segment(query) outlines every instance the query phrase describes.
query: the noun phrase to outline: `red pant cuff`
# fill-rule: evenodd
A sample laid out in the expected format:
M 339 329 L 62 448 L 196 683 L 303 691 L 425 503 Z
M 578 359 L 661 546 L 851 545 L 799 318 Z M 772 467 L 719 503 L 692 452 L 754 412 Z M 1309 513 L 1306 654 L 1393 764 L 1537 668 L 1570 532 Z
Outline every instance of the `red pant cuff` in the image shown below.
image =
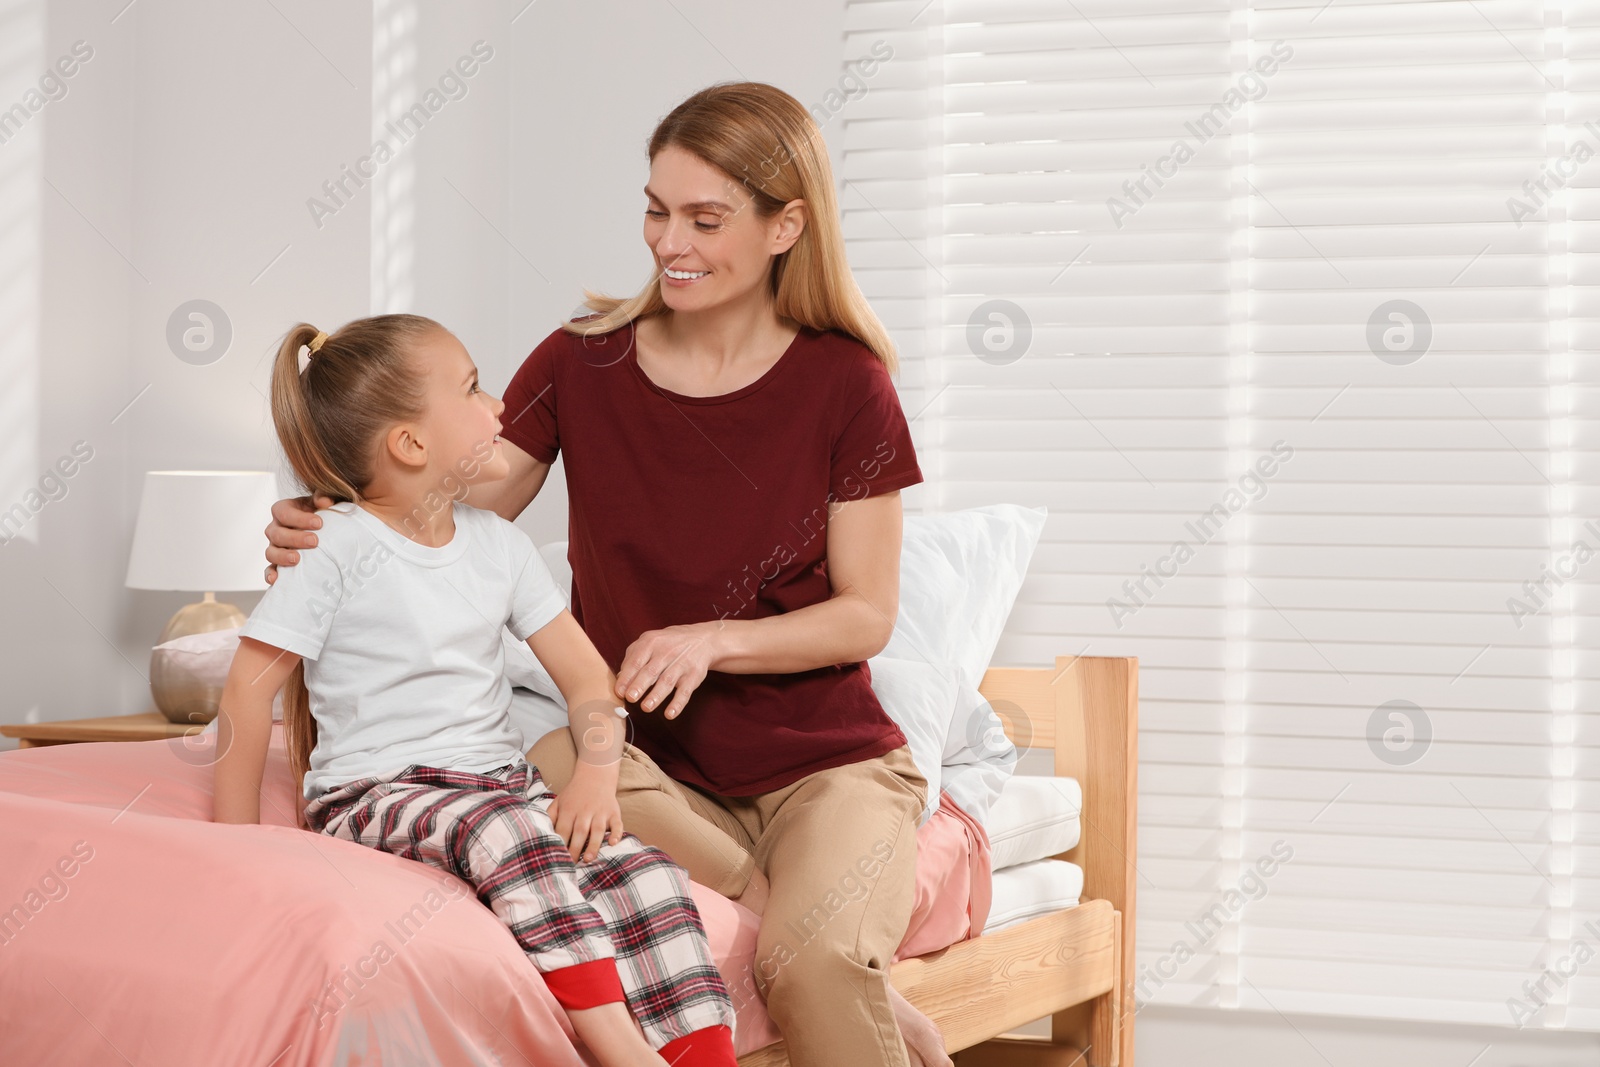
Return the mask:
M 657 1051 L 672 1067 L 737 1067 L 732 1032 L 729 1027 L 719 1025 L 701 1029 L 667 1043 Z
M 614 958 L 603 958 L 542 973 L 547 986 L 564 1009 L 585 1009 L 615 1002 L 626 1002 Z

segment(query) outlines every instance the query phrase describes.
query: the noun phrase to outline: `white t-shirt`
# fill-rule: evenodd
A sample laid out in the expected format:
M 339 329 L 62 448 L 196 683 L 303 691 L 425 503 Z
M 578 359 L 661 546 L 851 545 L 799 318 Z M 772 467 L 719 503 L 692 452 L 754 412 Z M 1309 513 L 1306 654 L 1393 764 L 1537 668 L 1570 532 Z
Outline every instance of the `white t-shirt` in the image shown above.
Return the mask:
M 566 609 L 566 601 L 534 545 L 517 527 L 493 513 L 453 502 L 455 533 L 449 543 L 434 548 L 415 543 L 360 506 L 347 502 L 319 511 L 318 547 L 301 552 L 298 565 L 281 569 L 239 633 L 304 657 L 309 702 L 319 733 L 304 782 L 305 798 L 368 775 L 396 771 L 413 764 L 474 771 L 489 770 L 523 758 L 522 737 L 510 721 L 511 684 L 504 675 L 502 629 L 523 641 Z

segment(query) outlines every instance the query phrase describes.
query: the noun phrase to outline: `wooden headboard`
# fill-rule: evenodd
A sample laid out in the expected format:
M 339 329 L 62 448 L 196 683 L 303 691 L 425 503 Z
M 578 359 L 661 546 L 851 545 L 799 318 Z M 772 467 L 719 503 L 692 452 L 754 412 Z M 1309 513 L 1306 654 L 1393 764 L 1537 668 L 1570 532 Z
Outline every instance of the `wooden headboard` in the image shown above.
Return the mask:
M 1054 775 L 1076 778 L 1084 793 L 1078 846 L 1058 857 L 1076 863 L 1084 872 L 1083 900 L 1104 899 L 1121 913 L 1121 972 L 1124 989 L 1117 1011 L 1093 1019 L 1086 1005 L 1055 1018 L 1055 1037 L 1085 1047 L 1094 1041 L 1117 1040 L 1131 1057 L 1131 988 L 1135 967 L 1137 780 L 1137 659 L 1133 657 L 1058 657 L 1055 669 L 990 669 L 979 689 L 999 715 L 1011 740 L 1020 747 L 1054 749 Z M 1104 1027 L 1129 1031 L 1112 1037 Z M 1098 1023 L 1100 1034 L 1088 1033 Z

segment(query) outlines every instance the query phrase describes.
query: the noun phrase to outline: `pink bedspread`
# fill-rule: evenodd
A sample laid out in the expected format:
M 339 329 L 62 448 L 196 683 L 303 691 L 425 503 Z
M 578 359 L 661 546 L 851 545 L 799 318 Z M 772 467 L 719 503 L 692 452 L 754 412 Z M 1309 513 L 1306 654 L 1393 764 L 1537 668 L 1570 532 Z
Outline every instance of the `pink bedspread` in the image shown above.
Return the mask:
M 263 1067 L 400 1064 L 565 1066 L 594 1062 L 576 1047 L 568 1020 L 507 930 L 462 881 L 428 866 L 294 828 L 299 805 L 276 734 L 263 787 L 263 826 L 217 825 L 211 819 L 211 738 L 59 746 L 0 754 L 0 1060 L 4 1064 L 255 1064 Z M 988 906 L 988 843 L 981 829 L 947 800 L 920 831 L 916 914 L 897 958 L 935 951 L 982 929 Z M 751 977 L 758 919 L 753 913 L 696 883 L 694 896 L 737 1010 L 736 1047 L 741 1054 L 778 1039 Z

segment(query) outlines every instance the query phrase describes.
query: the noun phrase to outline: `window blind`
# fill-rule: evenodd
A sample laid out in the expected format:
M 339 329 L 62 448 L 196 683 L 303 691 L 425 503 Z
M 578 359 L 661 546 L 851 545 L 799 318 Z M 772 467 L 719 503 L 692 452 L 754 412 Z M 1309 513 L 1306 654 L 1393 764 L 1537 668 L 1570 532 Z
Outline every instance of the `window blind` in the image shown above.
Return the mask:
M 1047 505 L 1052 515 L 996 662 L 1033 665 L 1067 652 L 1141 657 L 1140 829 L 1137 1002 L 1600 1030 L 1600 390 L 1600 25 L 1600 5 L 1553 2 L 1258 3 L 1224 0 L 849 0 L 846 63 L 888 44 L 894 53 L 827 129 L 842 141 L 841 200 L 856 277 L 900 343 L 932 510 L 1004 501 Z

